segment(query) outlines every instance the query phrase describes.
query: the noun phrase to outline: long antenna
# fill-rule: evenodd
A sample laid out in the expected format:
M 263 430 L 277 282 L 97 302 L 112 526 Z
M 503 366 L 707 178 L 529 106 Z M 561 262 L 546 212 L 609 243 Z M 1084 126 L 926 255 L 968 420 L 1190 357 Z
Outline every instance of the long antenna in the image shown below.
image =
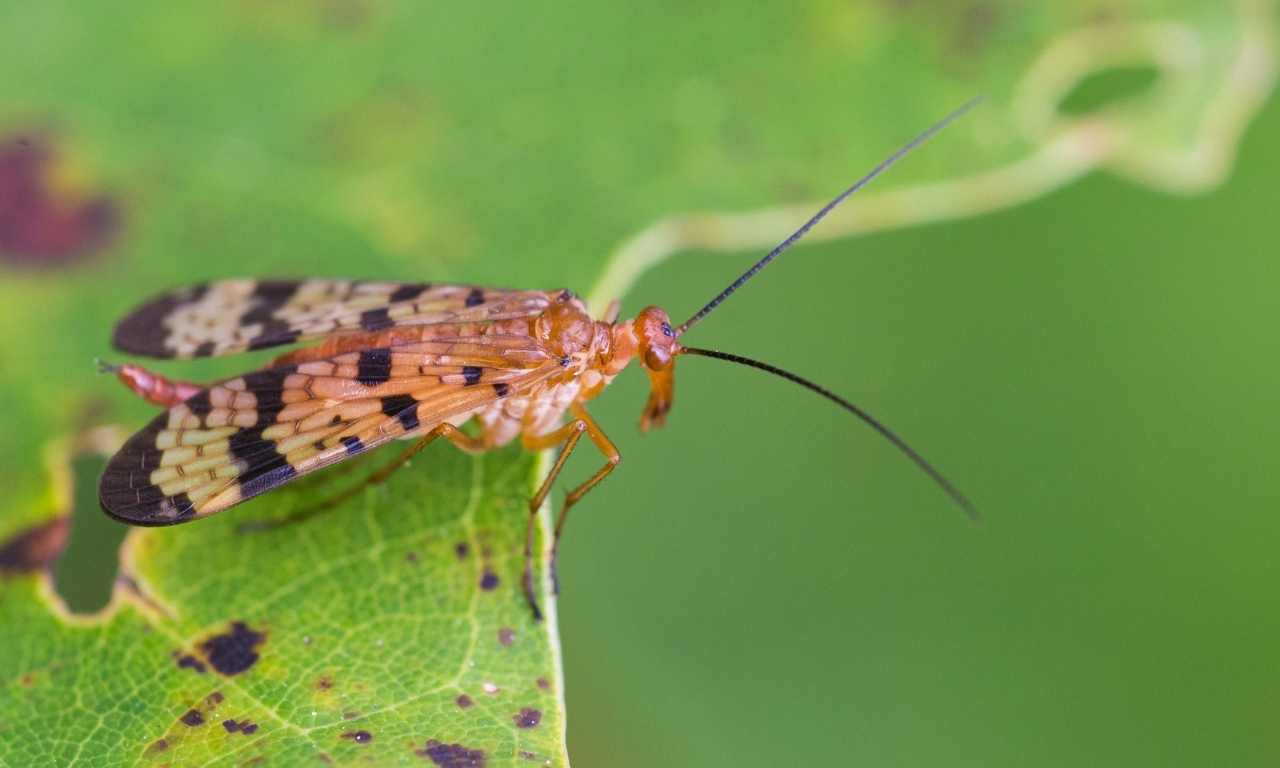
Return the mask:
M 775 258 L 796 243 L 843 201 L 874 179 L 903 157 L 932 137 L 982 101 L 982 96 L 972 99 L 914 138 L 879 164 L 871 171 L 833 199 L 797 230 L 768 253 L 706 305 L 676 329 L 676 336 L 681 335 L 713 310 L 724 300 L 752 278 Z
M 897 447 L 923 471 L 975 521 L 979 518 L 976 508 L 956 487 L 903 440 L 864 410 L 823 387 L 792 373 L 772 365 L 738 355 L 712 350 L 680 346 L 679 354 L 689 354 L 720 359 L 765 371 L 802 386 L 836 403 L 862 420 Z

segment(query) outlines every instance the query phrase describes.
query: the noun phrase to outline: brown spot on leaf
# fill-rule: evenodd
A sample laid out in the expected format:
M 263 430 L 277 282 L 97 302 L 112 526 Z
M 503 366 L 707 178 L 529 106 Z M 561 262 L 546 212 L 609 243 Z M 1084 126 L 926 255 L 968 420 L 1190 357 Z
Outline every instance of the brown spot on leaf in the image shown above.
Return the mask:
M 536 679 L 536 684 L 540 689 L 547 690 L 550 688 L 550 684 L 548 680 L 544 677 L 540 677 Z
M 317 690 L 326 691 L 332 689 L 334 685 L 332 678 L 326 675 L 319 678 L 316 683 L 315 686 Z
M 233 622 L 228 632 L 213 636 L 201 642 L 199 647 L 214 670 L 223 675 L 235 675 L 250 669 L 259 658 L 256 648 L 266 640 L 266 634 L 249 628 L 244 622 Z
M 205 724 L 204 716 L 197 710 L 193 709 L 189 709 L 180 719 L 182 723 L 190 727 L 195 727 Z
M 206 697 L 206 703 L 211 707 L 215 707 L 224 700 L 224 695 L 219 691 L 214 691 Z
M 515 637 L 515 631 L 511 628 L 503 627 L 499 629 L 497 634 L 499 643 L 504 646 L 511 646 Z
M 13 573 L 30 572 L 50 568 L 64 549 L 70 530 L 71 516 L 62 516 L 20 531 L 0 545 L 0 573 Z
M 482 575 L 479 586 L 483 590 L 490 591 L 496 588 L 500 582 L 499 577 L 491 570 L 486 568 Z
M 34 675 L 30 673 L 24 673 L 19 679 L 20 684 L 24 687 L 31 687 L 34 683 Z
M 367 731 L 361 730 L 357 731 L 349 731 L 341 734 L 341 738 L 350 740 L 360 744 L 370 743 L 373 739 L 373 735 Z
M 455 545 L 454 550 L 457 558 L 461 560 L 464 559 L 468 556 L 470 550 L 468 542 L 460 542 Z
M 458 743 L 447 744 L 431 739 L 426 742 L 424 749 L 420 750 L 415 750 L 415 754 L 430 760 L 441 768 L 483 768 L 486 764 L 486 757 L 483 751 L 470 749 Z
M 419 556 L 415 551 L 410 551 L 406 553 L 405 559 L 408 563 L 413 564 L 417 564 L 419 561 Z
M 360 713 L 356 711 L 346 711 L 342 713 L 343 720 L 350 720 L 358 718 L 360 715 Z
M 150 756 L 160 753 L 167 749 L 169 745 L 166 739 L 161 738 L 149 745 L 145 752 L 145 755 Z
M 105 195 L 70 189 L 58 182 L 55 170 L 57 155 L 52 143 L 47 137 L 20 135 L 0 140 L 0 260 L 20 267 L 47 268 L 79 261 L 108 245 L 116 233 L 120 217 L 117 204 Z
M 460 694 L 455 700 L 456 705 L 460 708 L 465 709 L 471 707 L 474 703 L 470 696 L 466 694 Z
M 513 716 L 513 720 L 517 727 L 526 729 L 536 727 L 541 721 L 541 713 L 539 710 L 530 708 L 522 708 L 519 713 Z
M 257 731 L 259 726 L 247 719 L 238 722 L 233 719 L 222 720 L 222 725 L 228 733 L 232 733 L 239 732 L 245 735 L 249 735 Z
M 537 761 L 538 759 L 536 754 L 526 750 L 521 750 L 518 754 L 522 759 L 530 761 Z
M 191 669 L 197 673 L 203 674 L 207 671 L 206 664 L 191 654 L 181 654 L 175 650 L 174 655 L 178 668 L 184 668 Z

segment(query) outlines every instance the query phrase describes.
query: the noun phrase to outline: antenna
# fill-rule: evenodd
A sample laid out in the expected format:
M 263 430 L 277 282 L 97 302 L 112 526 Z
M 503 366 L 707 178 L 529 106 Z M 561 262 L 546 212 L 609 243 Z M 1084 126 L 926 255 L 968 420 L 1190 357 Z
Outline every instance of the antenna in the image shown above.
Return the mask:
M 975 507 L 957 488 L 902 439 L 875 418 L 859 407 L 823 387 L 778 367 L 738 355 L 711 350 L 681 346 L 679 353 L 709 357 L 724 360 L 765 371 L 802 386 L 834 402 L 866 423 L 897 447 L 936 483 L 951 499 L 957 503 L 970 518 L 976 522 L 979 516 Z
M 981 102 L 982 96 L 972 99 L 917 136 L 884 160 L 871 171 L 833 199 L 804 224 L 762 258 L 695 314 L 676 329 L 676 335 L 680 336 L 713 310 L 724 300 L 752 278 L 779 255 L 797 242 L 842 202 L 878 176 L 903 157 L 932 137 Z

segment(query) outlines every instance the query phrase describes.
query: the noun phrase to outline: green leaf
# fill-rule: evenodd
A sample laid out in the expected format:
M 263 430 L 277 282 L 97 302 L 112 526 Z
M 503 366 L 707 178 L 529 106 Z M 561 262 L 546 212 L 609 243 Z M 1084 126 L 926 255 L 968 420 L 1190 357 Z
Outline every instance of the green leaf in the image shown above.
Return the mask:
M 7 764 L 242 764 L 260 756 L 290 763 L 329 759 L 344 765 L 359 759 L 383 765 L 421 757 L 445 765 L 445 755 L 482 755 L 489 765 L 521 760 L 547 765 L 565 765 L 559 666 L 552 622 L 535 623 L 518 587 L 528 497 L 540 473 L 536 457 L 513 450 L 472 458 L 452 450 L 429 450 L 391 480 L 314 522 L 254 533 L 237 533 L 239 524 L 268 512 L 283 514 L 322 501 L 340 479 L 320 478 L 273 494 L 273 504 L 253 504 L 199 526 L 136 530 L 127 537 L 113 602 L 93 620 L 71 618 L 53 595 L 48 573 L 28 569 L 6 579 L 0 617 L 6 632 L 0 674 L 6 685 L 0 715 Z M 18 566 L 16 548 L 7 561 Z
M 40 180 L 49 203 L 0 222 L 58 222 L 73 248 L 36 243 L 0 250 L 0 488 L 0 539 L 13 559 L 0 581 L 0 763 L 114 764 L 148 756 L 156 761 L 243 763 L 258 757 L 433 761 L 426 740 L 484 751 L 489 764 L 566 759 L 555 619 L 532 627 L 513 580 L 536 461 L 514 449 L 471 460 L 438 445 L 383 487 L 313 523 L 267 534 L 236 536 L 240 521 L 284 515 L 360 474 L 320 478 L 191 527 L 130 532 L 111 606 L 102 615 L 68 615 L 43 570 L 68 532 L 74 458 L 100 454 L 152 411 L 91 370 L 116 317 L 153 291 L 201 279 L 239 275 L 328 275 L 578 289 L 597 307 L 618 296 L 694 308 L 718 285 L 664 282 L 661 295 L 629 296 L 636 282 L 676 252 L 726 252 L 723 281 L 752 253 L 775 243 L 828 196 L 923 127 L 977 93 L 988 102 L 823 224 L 806 243 L 999 210 L 1036 198 L 1094 171 L 1114 172 L 1166 192 L 1210 189 L 1229 173 L 1237 141 L 1275 79 L 1272 3 L 1148 2 L 1102 11 L 1083 3 L 781 3 L 689 13 L 686 3 L 647 6 L 645 14 L 604 3 L 505 8 L 499 20 L 483 6 L 363 2 L 223 3 L 195 9 L 172 3 L 96 4 L 52 1 L 0 7 L 0 143 L 4 184 Z M 177 662 L 238 622 L 263 638 L 253 667 L 226 677 Z M 81 519 L 95 514 L 89 476 L 78 482 L 69 553 L 114 547 Z M 200 362 L 166 372 L 199 380 L 236 374 L 264 360 L 251 357 Z M 1109 70 L 1157 71 L 1156 78 L 1113 92 L 1099 84 Z M 485 544 L 501 587 L 476 591 Z M 462 711 L 443 685 L 454 680 L 476 703 Z M 542 713 L 535 728 L 515 724 L 525 707 Z M 471 560 L 459 561 L 451 547 L 473 540 Z M 219 717 L 260 727 L 225 732 Z M 88 566 L 64 560 L 59 566 L 87 579 Z M 193 708 L 205 724 L 180 721 Z

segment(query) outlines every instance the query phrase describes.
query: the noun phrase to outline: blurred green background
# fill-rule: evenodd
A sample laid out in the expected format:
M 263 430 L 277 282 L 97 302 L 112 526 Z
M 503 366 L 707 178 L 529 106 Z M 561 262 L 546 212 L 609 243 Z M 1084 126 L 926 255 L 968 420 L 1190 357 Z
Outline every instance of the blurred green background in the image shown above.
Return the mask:
M 1274 67 L 1270 3 L 758 3 L 555 4 L 498 8 L 365 0 L 222 3 L 217 11 L 168 3 L 9 3 L 0 8 L 0 132 L 54 149 L 53 186 L 82 209 L 86 236 L 59 250 L 7 219 L 0 272 L 2 529 L 48 516 L 45 446 L 92 421 L 138 424 L 149 410 L 90 373 L 114 319 L 149 292 L 205 278 L 238 275 L 340 275 L 590 290 L 617 245 L 661 217 L 702 210 L 744 211 L 823 198 L 972 94 L 989 103 L 884 179 L 883 190 L 970 175 L 1032 158 L 1047 136 L 1017 122 L 1018 87 L 1044 51 L 1077 31 L 1172 23 L 1198 34 L 1179 65 L 1211 73 L 1166 101 L 1148 76 L 1100 78 L 1073 95 L 1077 111 L 1132 128 L 1110 168 L 983 215 L 809 245 L 790 254 L 690 334 L 690 343 L 756 356 L 822 382 L 883 418 L 953 479 L 984 512 L 974 526 L 889 445 L 822 401 L 782 382 L 711 360 L 682 359 L 669 427 L 642 437 L 634 426 L 645 398 L 645 378 L 630 371 L 592 409 L 625 456 L 621 469 L 573 513 L 560 562 L 570 754 L 578 765 L 1275 765 L 1280 756 L 1275 720 L 1280 683 L 1275 449 L 1280 435 L 1275 183 L 1280 170 L 1280 108 L 1271 100 L 1248 124 L 1228 180 L 1160 184 L 1145 150 L 1181 145 L 1213 112 L 1242 34 L 1262 36 L 1254 66 Z M 692 249 L 647 272 L 623 298 L 625 315 L 657 302 L 681 320 L 741 271 L 759 250 Z M 221 360 L 165 370 L 207 378 L 237 372 L 243 360 Z M 597 459 L 575 457 L 569 476 L 586 476 Z M 1126 52 L 1115 66 L 1151 66 Z

